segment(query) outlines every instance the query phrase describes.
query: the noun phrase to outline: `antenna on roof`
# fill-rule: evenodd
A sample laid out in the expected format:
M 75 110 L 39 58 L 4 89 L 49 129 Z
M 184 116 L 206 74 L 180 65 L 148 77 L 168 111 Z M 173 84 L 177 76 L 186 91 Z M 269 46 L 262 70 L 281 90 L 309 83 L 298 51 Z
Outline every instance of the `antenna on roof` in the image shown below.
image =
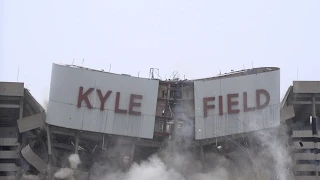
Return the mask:
M 111 64 L 110 62 L 109 71 L 110 73 L 111 70 Z
M 72 63 L 72 67 L 74 65 L 75 61 L 81 61 L 82 62 L 82 65 L 81 65 L 83 68 L 84 59 L 83 57 L 82 61 L 81 59 L 73 59 Z M 77 66 L 76 64 L 75 66 Z
M 17 78 L 17 82 L 18 82 L 19 74 L 19 68 L 18 66 Z
M 155 79 L 155 74 L 156 75 L 158 76 L 156 77 L 157 79 L 161 79 L 160 75 L 159 74 L 159 69 L 155 68 L 150 68 L 149 74 L 149 78 L 151 79 Z

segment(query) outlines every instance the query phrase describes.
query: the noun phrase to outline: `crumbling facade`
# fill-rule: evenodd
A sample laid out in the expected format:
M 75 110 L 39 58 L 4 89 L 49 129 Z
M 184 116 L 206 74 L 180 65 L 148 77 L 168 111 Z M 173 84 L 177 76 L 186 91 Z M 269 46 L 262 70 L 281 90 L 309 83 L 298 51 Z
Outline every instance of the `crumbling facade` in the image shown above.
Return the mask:
M 194 155 L 198 159 L 205 164 L 205 162 L 213 151 L 225 152 L 226 154 L 240 145 L 248 146 L 251 141 L 248 135 L 250 130 L 241 125 L 242 129 L 236 130 L 230 134 L 226 135 L 215 135 L 209 138 L 196 139 L 196 130 L 200 133 L 201 129 L 196 129 L 196 108 L 201 109 L 204 107 L 196 107 L 195 100 L 200 97 L 195 96 L 195 81 L 202 81 L 229 78 L 235 78 L 250 75 L 254 75 L 278 70 L 278 68 L 257 68 L 246 70 L 220 75 L 216 77 L 198 80 L 182 80 L 178 79 L 159 81 L 156 100 L 155 120 L 152 138 L 145 138 L 89 131 L 63 127 L 46 123 L 46 113 L 36 100 L 32 97 L 29 91 L 23 87 L 23 83 L 12 83 L 0 82 L 0 99 L 1 121 L 0 144 L 1 148 L 0 155 L 0 176 L 4 176 L 13 178 L 18 177 L 25 173 L 49 175 L 50 176 L 59 168 L 68 166 L 67 157 L 71 154 L 77 153 L 82 161 L 76 175 L 78 179 L 87 179 L 95 175 L 92 169 L 101 168 L 100 172 L 106 172 L 118 169 L 125 171 L 129 168 L 132 162 L 137 162 L 147 159 L 150 155 L 155 153 L 167 146 L 168 142 L 174 141 L 176 147 L 181 147 L 181 149 L 189 149 Z M 243 102 L 248 111 L 253 111 L 255 107 L 247 105 L 248 94 L 243 91 Z M 225 109 L 231 114 L 240 113 L 228 105 Z M 213 110 L 214 106 L 208 101 L 206 101 L 206 111 Z M 103 95 L 100 89 L 97 89 L 100 99 L 101 101 Z M 263 104 L 264 102 L 260 102 L 260 96 L 255 95 L 259 100 L 256 100 L 259 105 Z M 236 103 L 236 101 L 230 102 L 232 97 L 228 95 L 229 103 Z M 223 97 L 217 97 L 218 102 L 221 103 Z M 82 96 L 86 91 L 82 87 Z M 211 97 L 207 100 L 213 101 L 215 99 Z M 265 103 L 271 99 L 267 97 Z M 100 110 L 103 110 L 102 105 L 100 105 Z M 101 167 L 109 167 L 104 169 Z

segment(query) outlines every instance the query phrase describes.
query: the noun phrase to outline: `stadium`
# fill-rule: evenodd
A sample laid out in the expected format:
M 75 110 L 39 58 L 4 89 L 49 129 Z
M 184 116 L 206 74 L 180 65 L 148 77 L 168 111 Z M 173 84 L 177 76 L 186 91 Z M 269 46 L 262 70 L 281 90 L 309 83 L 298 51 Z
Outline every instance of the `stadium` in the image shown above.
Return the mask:
M 315 179 L 319 176 L 317 163 L 317 117 L 317 96 L 320 92 L 320 82 L 294 81 L 282 101 L 280 101 L 280 69 L 276 67 L 264 67 L 234 71 L 208 78 L 191 80 L 174 78 L 165 80 L 157 79 L 151 69 L 149 78 L 134 77 L 126 74 L 117 74 L 71 65 L 63 65 L 53 64 L 48 105 L 46 110 L 38 103 L 22 83 L 0 82 L 0 110 L 1 114 L 0 149 L 0 179 L 21 179 L 29 177 L 63 179 L 54 175 L 62 168 L 72 168 L 74 179 L 100 179 L 110 172 L 128 172 L 134 163 L 142 163 L 155 154 L 168 166 L 173 165 L 172 160 L 183 154 L 183 159 L 193 166 L 178 171 L 187 178 L 199 163 L 199 172 L 206 173 L 219 164 L 222 156 L 227 169 L 232 169 L 228 178 L 239 177 L 246 179 L 274 179 L 284 176 L 297 179 Z M 75 153 L 82 162 L 74 168 L 67 158 Z M 274 164 L 279 164 L 276 159 L 281 159 L 281 168 L 276 169 Z M 288 151 L 287 155 L 276 153 L 276 151 Z

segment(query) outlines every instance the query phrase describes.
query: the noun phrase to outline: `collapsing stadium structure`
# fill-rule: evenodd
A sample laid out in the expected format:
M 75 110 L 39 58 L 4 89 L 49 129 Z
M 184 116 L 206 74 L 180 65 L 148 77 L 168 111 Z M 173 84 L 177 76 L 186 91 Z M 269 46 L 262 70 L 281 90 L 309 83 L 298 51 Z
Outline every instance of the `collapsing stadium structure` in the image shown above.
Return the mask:
M 222 74 L 211 78 L 192 80 L 182 79 L 174 79 L 162 80 L 155 78 L 152 69 L 150 78 L 139 78 L 124 74 L 116 74 L 70 65 L 61 65 L 53 64 L 48 106 L 46 112 L 25 87 L 23 83 L 5 82 L 0 82 L 0 179 L 18 179 L 24 174 L 33 174 L 51 176 L 60 168 L 68 166 L 66 160 L 71 154 L 78 154 L 82 162 L 75 174 L 75 179 L 89 179 L 95 175 L 94 168 L 97 164 L 110 164 L 109 169 L 101 170 L 105 172 L 115 170 L 127 171 L 133 162 L 140 162 L 168 147 L 186 150 L 202 163 L 204 168 L 209 165 L 213 154 L 218 153 L 232 160 L 236 157 L 231 155 L 233 150 L 242 147 L 250 148 L 254 154 L 254 149 L 260 146 L 254 134 L 264 131 L 279 131 L 280 127 L 285 127 L 285 134 L 290 136 L 286 144 L 292 148 L 292 154 L 295 164 L 291 169 L 296 179 L 315 179 L 319 176 L 317 163 L 317 141 L 318 135 L 316 118 L 317 114 L 317 96 L 320 92 L 320 82 L 295 81 L 289 89 L 281 103 L 280 100 L 280 69 L 273 67 L 254 68 Z

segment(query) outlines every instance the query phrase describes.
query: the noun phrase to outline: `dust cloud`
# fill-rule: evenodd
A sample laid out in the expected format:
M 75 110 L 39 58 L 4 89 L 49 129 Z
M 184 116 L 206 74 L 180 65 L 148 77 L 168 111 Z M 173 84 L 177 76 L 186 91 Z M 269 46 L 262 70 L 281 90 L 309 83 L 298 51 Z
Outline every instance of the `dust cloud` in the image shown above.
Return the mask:
M 281 125 L 267 130 L 263 130 L 249 133 L 254 142 L 251 146 L 247 143 L 240 143 L 226 138 L 225 142 L 237 144 L 238 148 L 226 153 L 224 149 L 219 150 L 216 146 L 215 151 L 205 155 L 203 164 L 196 155 L 185 148 L 192 143 L 187 141 L 184 146 L 179 146 L 180 139 L 176 138 L 169 142 L 167 147 L 154 154 L 147 160 L 140 163 L 133 163 L 127 172 L 118 171 L 114 172 L 109 172 L 100 178 L 93 180 L 183 180 L 246 180 L 257 179 L 264 180 L 268 179 L 285 180 L 290 180 L 294 179 L 291 169 L 291 159 L 289 146 L 287 144 L 288 137 L 286 134 L 286 129 L 285 125 Z M 192 129 L 187 127 L 181 131 L 177 131 L 175 135 L 177 138 L 182 136 L 186 138 L 191 135 Z
M 124 170 L 120 170 L 116 167 L 112 167 L 111 163 L 107 162 L 101 163 L 95 163 L 95 167 L 90 170 L 90 180 L 185 180 L 252 180 L 250 179 L 263 180 L 271 179 L 280 180 L 290 180 L 294 179 L 291 169 L 292 162 L 290 154 L 290 148 L 287 143 L 289 138 L 286 133 L 286 125 L 282 124 L 273 128 L 248 133 L 244 133 L 242 143 L 225 136 L 219 145 L 213 144 L 210 152 L 204 154 L 203 161 L 200 160 L 198 147 L 192 147 L 193 132 L 194 128 L 192 125 L 193 121 L 182 115 L 178 118 L 184 120 L 184 126 L 180 129 L 175 129 L 172 139 L 167 141 L 167 146 L 150 156 L 147 160 L 137 163 L 132 163 L 128 169 Z M 62 168 L 57 171 L 53 176 L 57 179 L 74 180 L 74 174 L 81 161 L 77 154 L 73 154 L 68 157 L 70 167 Z M 113 148 L 112 151 L 117 152 L 123 152 L 123 154 L 131 150 L 126 147 L 119 146 Z M 24 179 L 35 179 L 39 177 L 29 175 L 24 177 Z M 226 144 L 233 145 L 237 148 L 225 148 Z M 114 156 L 110 149 L 107 156 Z M 249 124 L 251 128 L 255 124 Z
M 287 143 L 287 138 L 284 125 L 279 126 L 271 129 L 248 133 L 247 138 L 253 139 L 252 145 L 244 143 L 239 143 L 226 137 L 218 147 L 211 147 L 215 150 L 205 154 L 202 163 L 198 156 L 197 147 L 190 147 L 191 141 L 181 145 L 181 141 L 180 137 L 183 135 L 187 141 L 191 130 L 176 131 L 175 136 L 177 137 L 169 141 L 167 146 L 152 155 L 146 160 L 139 163 L 132 163 L 130 167 L 126 170 L 120 170 L 111 166 L 106 162 L 106 168 L 109 171 L 99 171 L 98 167 L 91 169 L 89 180 L 182 180 L 252 180 L 250 179 L 263 180 L 271 179 L 280 180 L 290 180 L 294 179 L 291 169 L 291 160 Z M 77 154 L 73 154 L 68 157 L 69 162 L 69 166 L 58 170 L 54 174 L 54 179 L 67 180 L 76 180 L 75 175 L 81 162 L 80 158 Z M 237 148 L 233 148 L 228 150 L 224 149 L 225 142 L 237 144 Z M 24 175 L 22 179 L 28 180 L 44 179 L 31 175 Z M 121 145 L 118 150 L 114 149 L 116 151 L 120 151 Z M 92 174 L 99 175 L 94 177 Z

